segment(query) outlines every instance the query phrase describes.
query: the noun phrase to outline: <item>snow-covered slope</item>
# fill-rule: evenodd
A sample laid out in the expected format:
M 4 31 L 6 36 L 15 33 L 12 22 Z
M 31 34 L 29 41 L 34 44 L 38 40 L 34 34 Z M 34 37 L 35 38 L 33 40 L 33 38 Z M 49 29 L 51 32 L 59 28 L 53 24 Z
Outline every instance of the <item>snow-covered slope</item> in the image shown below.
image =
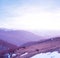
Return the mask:
M 60 53 L 59 53 L 56 51 L 53 52 L 51 53 L 52 52 L 44 53 L 37 54 L 31 57 L 32 58 L 59 58 L 60 57 Z

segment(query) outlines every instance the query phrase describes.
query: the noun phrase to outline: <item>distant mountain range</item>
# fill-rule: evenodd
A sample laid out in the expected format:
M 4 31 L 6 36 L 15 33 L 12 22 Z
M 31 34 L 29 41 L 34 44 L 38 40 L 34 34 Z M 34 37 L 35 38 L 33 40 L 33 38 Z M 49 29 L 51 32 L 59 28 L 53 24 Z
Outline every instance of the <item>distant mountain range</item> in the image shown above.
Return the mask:
M 9 43 L 13 44 L 17 46 L 20 46 L 28 42 L 33 42 L 31 41 L 35 42 L 33 41 L 38 41 L 43 39 L 43 37 L 37 35 L 31 32 L 26 31 L 22 30 L 5 30 L 7 29 L 3 30 L 5 29 L 0 29 L 0 39 L 1 39 Z
M 0 50 L 8 50 L 9 48 L 10 50 L 8 52 L 11 51 L 11 49 L 15 49 L 16 47 L 18 49 L 22 47 L 24 47 L 24 46 L 27 47 L 27 46 L 35 45 L 35 44 L 40 44 L 41 42 L 49 42 L 51 40 L 55 39 L 56 37 L 55 38 L 48 38 L 49 40 L 46 40 L 47 39 L 41 36 L 40 36 L 28 31 L 24 31 L 24 30 L 7 30 L 7 29 L 0 29 Z M 60 39 L 60 37 L 57 37 L 58 38 Z M 4 51 L 7 52 L 7 51 Z M 13 50 L 12 50 L 13 51 Z M 1 52 L 1 51 L 0 51 Z

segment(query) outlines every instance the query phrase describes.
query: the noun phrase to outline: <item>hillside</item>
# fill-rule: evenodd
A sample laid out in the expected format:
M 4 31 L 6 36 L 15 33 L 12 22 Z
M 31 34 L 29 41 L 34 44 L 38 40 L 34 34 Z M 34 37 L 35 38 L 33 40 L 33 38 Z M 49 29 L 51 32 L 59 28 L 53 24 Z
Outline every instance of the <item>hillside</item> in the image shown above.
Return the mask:
M 54 37 L 56 38 L 51 38 L 47 40 L 37 42 L 37 43 L 30 46 L 22 47 L 16 50 L 15 53 L 17 56 L 14 58 L 28 58 L 36 54 L 41 53 L 51 52 L 56 51 L 60 52 L 60 44 L 59 46 L 60 42 L 60 37 Z
M 12 52 L 17 48 L 19 47 L 15 45 L 7 42 L 3 40 L 0 40 L 0 58 L 2 58 L 4 54 L 10 53 L 14 53 Z

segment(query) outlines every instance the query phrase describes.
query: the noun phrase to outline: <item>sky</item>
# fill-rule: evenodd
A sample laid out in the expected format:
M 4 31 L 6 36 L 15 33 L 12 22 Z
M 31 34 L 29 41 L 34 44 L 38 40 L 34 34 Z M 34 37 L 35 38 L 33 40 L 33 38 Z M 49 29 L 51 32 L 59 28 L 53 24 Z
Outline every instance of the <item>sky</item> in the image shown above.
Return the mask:
M 25 30 L 60 30 L 60 0 L 0 0 L 0 28 L 14 29 Z

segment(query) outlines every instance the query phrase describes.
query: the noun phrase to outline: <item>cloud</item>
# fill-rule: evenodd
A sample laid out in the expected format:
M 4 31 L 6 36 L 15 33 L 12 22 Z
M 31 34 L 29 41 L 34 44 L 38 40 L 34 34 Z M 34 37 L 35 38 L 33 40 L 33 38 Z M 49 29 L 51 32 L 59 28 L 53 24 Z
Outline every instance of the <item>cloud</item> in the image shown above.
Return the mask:
M 28 5 L 23 5 L 25 6 L 20 6 L 16 7 L 12 6 L 5 7 L 4 10 L 7 15 L 5 15 L 5 19 L 4 17 L 5 21 L 2 21 L 0 25 L 0 27 L 4 28 L 17 29 L 30 30 L 42 30 L 40 29 L 46 30 L 44 29 L 49 30 L 59 30 L 60 28 L 60 9 L 59 8 L 54 10 L 54 11 L 50 9 L 49 11 L 48 7 L 49 9 L 49 6 L 45 7 L 40 6 L 42 7 L 36 6 L 32 5 L 34 6 Z

